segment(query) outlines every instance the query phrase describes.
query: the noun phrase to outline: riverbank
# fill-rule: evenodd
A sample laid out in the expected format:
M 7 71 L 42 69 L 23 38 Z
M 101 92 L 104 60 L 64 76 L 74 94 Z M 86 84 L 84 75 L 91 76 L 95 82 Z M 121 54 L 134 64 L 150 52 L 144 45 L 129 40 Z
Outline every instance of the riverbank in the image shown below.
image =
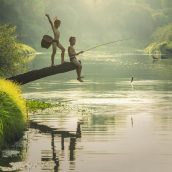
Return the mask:
M 154 42 L 150 44 L 145 48 L 145 52 L 149 54 L 154 54 L 152 55 L 160 54 L 161 56 L 161 58 L 167 58 L 171 56 L 172 56 L 172 42 L 170 41 L 166 41 L 162 42 Z
M 9 81 L 8 81 L 1 79 L 0 80 L 0 115 L 1 113 L 0 120 L 0 148 L 1 148 L 17 140 L 22 136 L 23 131 L 26 127 L 27 117 L 26 102 L 22 96 L 21 97 L 21 92 L 19 86 Z
M 171 23 L 167 23 L 169 24 L 166 24 L 162 26 L 157 28 L 154 32 L 152 36 L 152 38 L 153 42 L 148 45 L 145 49 L 145 51 L 146 53 L 154 55 L 156 57 L 154 58 L 158 58 L 156 56 L 158 56 L 157 54 L 161 55 L 158 57 L 161 58 L 168 58 L 172 57 L 172 31 L 171 33 L 172 28 L 172 24 Z

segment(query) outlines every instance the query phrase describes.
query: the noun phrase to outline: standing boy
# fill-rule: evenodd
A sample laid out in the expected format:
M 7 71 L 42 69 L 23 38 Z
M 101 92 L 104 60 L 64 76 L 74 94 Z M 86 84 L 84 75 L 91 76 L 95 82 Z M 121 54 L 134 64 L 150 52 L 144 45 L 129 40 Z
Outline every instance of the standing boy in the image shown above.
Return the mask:
M 57 46 L 61 51 L 61 63 L 65 63 L 64 62 L 65 48 L 61 45 L 59 41 L 60 35 L 60 33 L 58 29 L 59 29 L 61 22 L 60 20 L 56 19 L 55 18 L 54 23 L 52 22 L 49 15 L 47 13 L 46 16 L 48 19 L 53 31 L 54 35 L 54 39 L 52 45 L 52 49 L 51 62 L 51 66 L 54 66 L 54 60 L 56 52 Z

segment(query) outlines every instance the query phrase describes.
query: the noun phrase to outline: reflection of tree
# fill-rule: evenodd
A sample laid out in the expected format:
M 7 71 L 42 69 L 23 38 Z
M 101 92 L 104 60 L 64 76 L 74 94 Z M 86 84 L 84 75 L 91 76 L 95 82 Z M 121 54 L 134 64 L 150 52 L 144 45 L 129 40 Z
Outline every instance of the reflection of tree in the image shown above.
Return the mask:
M 28 134 L 29 133 L 25 132 L 25 136 L 23 137 L 27 137 L 23 139 L 23 138 L 21 139 L 13 145 L 11 145 L 8 149 L 3 151 L 3 154 L 1 151 L 0 156 L 0 166 L 7 167 L 11 167 L 10 163 L 20 162 L 25 160 L 26 159 L 28 144 Z M 4 154 L 7 154 L 5 157 Z M 14 150 L 14 154 L 13 152 Z

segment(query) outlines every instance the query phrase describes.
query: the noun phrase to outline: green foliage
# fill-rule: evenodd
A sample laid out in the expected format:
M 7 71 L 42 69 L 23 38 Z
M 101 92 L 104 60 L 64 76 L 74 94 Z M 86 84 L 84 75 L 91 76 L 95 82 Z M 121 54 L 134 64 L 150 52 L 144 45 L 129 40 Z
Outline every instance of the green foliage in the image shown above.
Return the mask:
M 25 54 L 29 52 L 31 53 L 35 52 L 33 49 L 28 46 L 22 44 L 17 42 L 16 35 L 16 28 L 15 26 L 7 25 L 0 25 L 0 67 L 1 65 L 0 71 L 0 75 L 3 76 L 10 75 L 14 74 L 23 70 L 23 67 L 25 63 L 25 58 L 22 56 L 27 55 Z
M 30 1 L 26 0 L 9 0 L 11 1 L 4 0 L 0 0 L 0 23 L 6 23 L 11 24 L 17 26 L 18 35 L 19 40 L 29 45 L 35 45 L 36 40 L 39 40 L 40 42 L 40 30 L 43 30 L 43 26 L 41 29 L 40 19 L 44 12 L 44 6 L 45 2 L 41 1 L 34 0 Z
M 154 32 L 153 36 L 153 40 L 154 42 L 147 46 L 148 47 L 144 50 L 148 53 L 153 53 L 158 52 L 162 54 L 164 54 L 171 55 L 172 53 L 172 25 L 171 23 L 162 27 L 160 27 Z
M 49 108 L 55 107 L 56 105 L 49 103 L 41 101 L 35 100 L 27 100 L 26 105 L 27 103 L 27 107 L 29 111 L 30 112 L 34 112 L 38 110 L 43 110 Z
M 172 54 L 172 41 L 170 42 L 165 41 L 163 42 L 154 42 L 150 44 L 145 48 L 145 52 L 151 54 L 163 54 L 169 56 L 171 56 Z
M 8 25 L 1 25 L 0 28 L 0 63 L 1 69 L 0 73 L 4 75 L 7 70 L 12 71 L 14 71 L 16 63 L 19 63 L 18 52 L 16 50 L 16 37 L 15 33 L 16 29 L 15 27 L 12 27 Z
M 21 136 L 23 131 L 24 130 L 27 118 L 26 111 L 26 105 L 25 101 L 21 96 L 20 90 L 18 86 L 8 81 L 7 81 L 0 79 L 0 147 L 6 144 L 13 142 Z
M 15 26 L 5 25 L 0 25 L 0 67 L 1 65 L 0 71 L 0 75 L 2 76 L 14 74 L 18 72 L 19 72 L 23 71 L 25 64 L 26 58 L 22 57 L 24 56 L 35 52 L 35 50 L 28 46 L 23 44 L 19 43 L 16 38 L 16 28 Z
M 160 27 L 155 31 L 153 35 L 153 39 L 156 41 L 162 42 L 163 41 L 172 41 L 172 23 L 170 23 L 170 24 Z
M 166 25 L 171 22 L 172 14 L 172 0 L 133 0 L 123 1 L 119 0 L 97 1 L 92 0 L 87 1 L 79 0 L 75 1 L 57 0 L 46 1 L 46 2 L 35 0 L 30 1 L 28 0 L 11 0 L 13 1 L 0 0 L 0 23 L 9 23 L 17 26 L 17 35 L 19 39 L 37 48 L 40 48 L 40 41 L 43 35 L 47 33 L 52 35 L 51 28 L 44 14 L 49 12 L 52 19 L 57 16 L 62 20 L 61 30 L 62 28 L 61 40 L 62 44 L 68 44 L 68 37 L 74 34 L 78 38 L 81 45 L 90 46 L 90 44 L 94 44 L 124 37 L 132 37 L 136 39 L 137 43 L 146 45 L 144 44 L 151 40 L 152 33 L 157 29 L 157 27 Z

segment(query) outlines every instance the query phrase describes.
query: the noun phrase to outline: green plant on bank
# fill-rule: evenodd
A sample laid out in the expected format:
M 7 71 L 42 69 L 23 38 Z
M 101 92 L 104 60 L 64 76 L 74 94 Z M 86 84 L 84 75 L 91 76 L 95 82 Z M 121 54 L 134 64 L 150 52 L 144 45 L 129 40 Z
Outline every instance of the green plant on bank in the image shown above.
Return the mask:
M 1 79 L 0 80 L 0 147 L 4 146 L 15 141 L 20 138 L 26 125 L 27 119 L 26 107 L 26 103 L 24 99 L 22 98 L 20 88 L 15 84 L 9 81 L 8 81 Z
M 165 41 L 163 42 L 154 42 L 149 45 L 145 48 L 145 52 L 149 54 L 163 54 L 161 55 L 165 54 L 168 55 L 172 55 L 172 40 L 171 42 Z
M 154 42 L 150 44 L 145 48 L 145 52 L 150 53 L 148 54 L 153 54 L 157 52 L 160 54 L 163 54 L 172 55 L 172 24 L 168 24 L 168 25 L 161 27 L 160 27 L 154 32 L 153 37 Z
M 18 42 L 16 34 L 16 28 L 15 26 L 7 25 L 0 25 L 0 68 L 0 76 L 6 76 L 10 75 L 23 71 L 26 61 L 25 55 L 26 56 L 28 56 L 28 54 L 34 54 L 35 52 L 36 51 L 32 48 L 28 46 Z

